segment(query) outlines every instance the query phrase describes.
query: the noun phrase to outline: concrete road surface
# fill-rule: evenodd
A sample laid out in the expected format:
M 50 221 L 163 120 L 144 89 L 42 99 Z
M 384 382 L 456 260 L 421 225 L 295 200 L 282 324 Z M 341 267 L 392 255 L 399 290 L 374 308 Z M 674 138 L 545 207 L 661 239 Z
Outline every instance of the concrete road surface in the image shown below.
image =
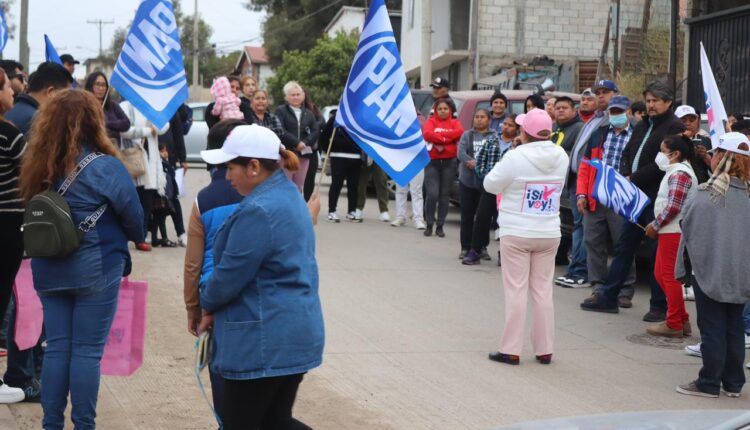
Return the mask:
M 519 367 L 487 361 L 487 353 L 498 348 L 503 324 L 503 300 L 500 269 L 495 265 L 497 243 L 491 243 L 492 262 L 472 267 L 462 266 L 458 259 L 458 212 L 452 209 L 446 229 L 447 238 L 426 238 L 412 226 L 394 228 L 377 220 L 376 200 L 368 199 L 364 223 L 331 224 L 325 221 L 327 196 L 324 184 L 322 212 L 316 234 L 327 339 L 323 366 L 308 373 L 301 387 L 295 411 L 296 417 L 317 429 L 476 429 L 545 418 L 637 410 L 750 408 L 748 399 L 702 399 L 675 394 L 674 386 L 696 378 L 701 359 L 685 356 L 681 347 L 695 339 L 648 345 L 654 340 L 644 335 L 646 324 L 639 319 L 647 310 L 648 288 L 638 287 L 633 307 L 614 316 L 581 312 L 577 306 L 591 291 L 556 288 L 556 349 L 552 366 L 536 364 L 528 341 Z M 187 333 L 182 294 L 183 249 L 155 249 L 152 253 L 133 252 L 135 269 L 132 278 L 150 282 L 145 365 L 129 378 L 103 377 L 98 406 L 98 427 L 106 430 L 199 429 L 217 428 L 198 390 L 193 371 L 193 337 Z M 20 404 L 9 407 L 20 429 L 40 429 L 40 405 Z M 205 171 L 195 167 L 187 175 L 192 197 L 182 200 L 186 220 L 196 191 L 209 181 Z M 339 215 L 343 215 L 346 204 L 342 195 Z M 696 315 L 691 302 L 689 312 Z

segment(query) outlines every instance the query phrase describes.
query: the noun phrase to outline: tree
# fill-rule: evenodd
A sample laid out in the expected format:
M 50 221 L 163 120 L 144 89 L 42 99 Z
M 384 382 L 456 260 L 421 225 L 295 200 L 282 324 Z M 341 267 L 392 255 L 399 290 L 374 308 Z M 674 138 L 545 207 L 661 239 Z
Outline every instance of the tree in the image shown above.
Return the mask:
M 270 94 L 275 102 L 280 103 L 284 100 L 283 87 L 286 82 L 294 80 L 300 83 L 319 107 L 338 104 L 346 82 L 357 47 L 359 36 L 359 32 L 355 31 L 348 35 L 342 32 L 338 33 L 335 38 L 331 39 L 326 35 L 320 38 L 312 49 L 308 51 L 301 51 L 297 50 L 284 53 L 282 64 L 275 70 L 276 74 L 267 81 Z
M 342 6 L 358 6 L 363 7 L 369 2 L 362 0 L 246 0 L 245 7 L 255 11 L 265 11 L 268 15 L 263 27 L 264 46 L 271 65 L 275 67 L 282 63 L 284 52 L 294 50 L 305 51 L 311 49 L 322 34 L 324 30 Z M 389 10 L 401 10 L 401 0 L 387 0 L 386 5 Z

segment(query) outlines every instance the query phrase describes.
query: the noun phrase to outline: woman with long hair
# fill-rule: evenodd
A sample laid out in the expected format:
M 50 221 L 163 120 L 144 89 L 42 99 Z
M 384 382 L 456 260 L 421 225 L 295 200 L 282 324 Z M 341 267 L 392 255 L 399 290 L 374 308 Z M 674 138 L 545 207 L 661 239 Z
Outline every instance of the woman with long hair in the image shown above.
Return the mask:
M 252 101 L 254 93 L 258 90 L 258 84 L 257 79 L 253 76 L 247 75 L 242 77 L 240 81 L 241 85 L 241 89 L 239 97 L 246 99 L 250 102 Z
M 284 134 L 284 130 L 278 118 L 272 113 L 268 112 L 268 93 L 264 90 L 255 90 L 251 99 L 251 106 L 253 123 L 263 126 L 271 130 L 281 139 Z
M 213 269 L 200 290 L 200 302 L 203 313 L 197 332 L 202 332 L 213 326 L 215 347 L 210 368 L 224 378 L 224 401 L 221 416 L 225 430 L 266 428 L 271 429 L 307 428 L 292 417 L 292 410 L 298 387 L 305 373 L 321 364 L 324 341 L 323 319 L 318 291 L 318 270 L 315 255 L 315 238 L 309 212 L 297 189 L 280 168 L 279 161 L 283 159 L 288 166 L 297 167 L 294 154 L 280 147 L 280 139 L 268 129 L 255 125 L 235 127 L 220 149 L 202 151 L 201 156 L 210 165 L 227 164 L 226 177 L 243 199 L 219 229 L 213 243 Z
M 130 127 L 130 121 L 127 116 L 119 105 L 112 101 L 109 84 L 106 75 L 100 71 L 94 71 L 86 79 L 84 89 L 94 94 L 104 110 L 105 118 L 105 125 L 109 137 L 119 142 L 120 133 L 128 131 Z
M 4 71 L 0 68 L 0 244 L 0 262 L 0 321 L 3 320 L 9 303 L 15 278 L 20 267 L 24 250 L 21 229 L 24 211 L 22 201 L 18 193 L 18 180 L 22 155 L 25 148 L 24 136 L 15 126 L 4 118 L 4 114 L 12 108 L 14 100 L 14 92 L 10 81 Z M 24 392 L 18 388 L 12 388 L 0 381 L 0 404 L 19 402 L 24 399 Z
M 703 365 L 696 379 L 675 389 L 681 394 L 716 398 L 721 394 L 733 398 L 740 397 L 742 388 L 746 381 L 744 369 L 745 345 L 742 314 L 745 304 L 750 302 L 750 267 L 747 263 L 747 246 L 750 241 L 750 231 L 747 227 L 747 215 L 750 211 L 750 142 L 744 134 L 736 132 L 722 134 L 711 161 L 712 175 L 709 181 L 699 186 L 693 198 L 688 200 L 682 212 L 682 235 L 676 261 L 675 276 L 683 281 L 689 279 L 694 289 L 698 324 L 702 340 L 700 347 Z
M 71 418 L 76 428 L 95 428 L 96 405 L 100 378 L 100 362 L 116 309 L 121 277 L 129 275 L 131 267 L 127 241 L 142 242 L 144 233 L 142 209 L 130 175 L 118 157 L 118 151 L 107 136 L 103 112 L 99 101 L 88 91 L 64 90 L 43 105 L 35 118 L 21 168 L 20 185 L 21 196 L 25 202 L 46 189 L 56 190 L 75 168 L 79 170 L 78 176 L 63 195 L 70 208 L 74 225 L 79 225 L 94 213 L 102 214 L 88 232 L 83 229 L 79 248 L 68 256 L 52 258 L 32 258 L 34 286 L 42 302 L 47 345 L 42 372 L 42 407 L 44 412 L 43 427 L 47 430 L 63 429 L 67 399 L 70 394 L 72 406 Z M 101 156 L 92 160 L 89 156 L 95 153 Z M 91 162 L 86 166 L 81 163 L 84 159 Z

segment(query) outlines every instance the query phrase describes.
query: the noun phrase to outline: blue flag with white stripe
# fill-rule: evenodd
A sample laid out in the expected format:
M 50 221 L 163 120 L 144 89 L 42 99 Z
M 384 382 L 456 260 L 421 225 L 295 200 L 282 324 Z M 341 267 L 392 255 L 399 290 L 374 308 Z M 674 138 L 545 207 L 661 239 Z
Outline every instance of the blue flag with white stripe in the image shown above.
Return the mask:
M 45 33 L 44 37 L 45 41 L 45 62 L 51 62 L 63 65 L 63 64 L 54 46 L 48 36 Z
M 610 166 L 601 162 L 601 160 L 596 159 L 594 160 L 582 160 L 596 169 L 596 177 L 593 189 L 592 196 L 596 201 L 617 213 L 634 224 L 638 224 L 638 219 L 646 207 L 650 204 L 650 200 L 643 191 L 638 188 L 630 181 Z
M 344 128 L 362 149 L 399 185 L 406 186 L 430 161 L 417 116 L 417 111 L 413 102 L 388 14 L 383 0 L 373 0 L 369 9 L 352 66 L 336 117 L 336 125 Z
M 4 13 L 0 6 L 0 53 L 1 55 L 5 48 L 6 47 L 9 36 L 8 28 Z
M 144 0 L 140 4 L 111 77 L 111 85 L 152 123 L 158 128 L 162 128 L 188 98 L 188 89 L 176 19 L 171 2 L 163 0 Z

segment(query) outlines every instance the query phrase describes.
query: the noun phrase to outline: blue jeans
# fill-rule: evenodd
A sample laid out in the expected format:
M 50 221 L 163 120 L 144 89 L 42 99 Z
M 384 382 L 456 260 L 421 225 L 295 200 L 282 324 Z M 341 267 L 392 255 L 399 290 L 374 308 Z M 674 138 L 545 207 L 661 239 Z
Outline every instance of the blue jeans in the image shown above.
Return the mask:
M 109 271 L 100 285 L 86 289 L 44 293 L 40 294 L 44 312 L 44 324 L 47 336 L 47 346 L 42 373 L 42 407 L 44 412 L 43 425 L 45 430 L 62 430 L 64 426 L 64 412 L 67 405 L 67 397 L 70 392 L 72 408 L 71 418 L 77 430 L 95 429 L 96 406 L 100 381 L 100 363 L 117 306 L 119 290 L 123 268 L 122 264 Z
M 587 266 L 587 250 L 584 242 L 583 215 L 578 210 L 575 190 L 570 190 L 571 211 L 573 216 L 574 226 L 572 234 L 572 257 L 568 268 L 567 273 L 573 277 L 587 279 L 588 275 Z
M 744 305 L 740 304 L 724 303 L 713 300 L 704 293 L 693 276 L 692 285 L 694 289 L 697 313 L 697 321 L 701 334 L 701 349 L 703 366 L 700 371 L 696 384 L 700 390 L 714 394 L 719 394 L 722 385 L 727 391 L 739 393 L 746 381 L 744 369 L 745 347 L 744 337 L 741 323 Z
M 650 251 L 649 282 L 651 291 L 650 310 L 667 313 L 666 298 L 663 291 L 654 277 L 653 266 L 656 256 L 657 241 L 645 237 L 645 231 L 637 225 L 630 222 L 624 222 L 618 240 L 615 246 L 615 255 L 611 264 L 608 275 L 601 289 L 607 306 L 612 307 L 618 307 L 618 296 L 627 278 L 635 257 L 635 253 L 645 238 Z M 639 224 L 645 227 L 654 220 L 654 207 L 650 204 L 643 212 L 638 220 Z

